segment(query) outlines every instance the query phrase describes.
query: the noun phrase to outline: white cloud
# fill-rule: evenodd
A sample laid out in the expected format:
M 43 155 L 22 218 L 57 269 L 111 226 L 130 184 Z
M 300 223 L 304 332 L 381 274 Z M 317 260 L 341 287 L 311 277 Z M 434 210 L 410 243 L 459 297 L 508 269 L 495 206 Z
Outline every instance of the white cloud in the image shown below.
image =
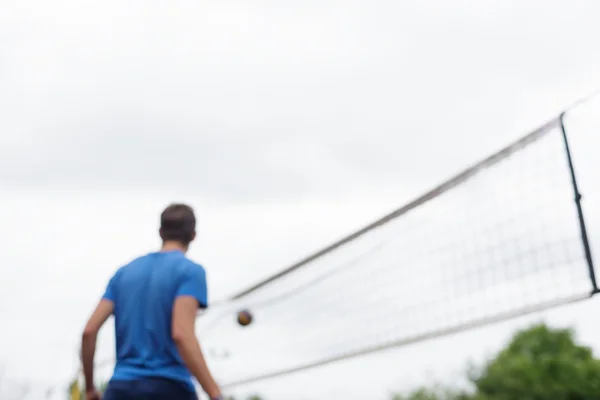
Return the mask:
M 35 2 L 9 2 L 3 15 L 5 58 L 3 80 L 7 118 L 3 123 L 2 179 L 13 185 L 94 185 L 141 188 L 192 185 L 202 188 L 208 196 L 238 200 L 346 191 L 355 186 L 387 187 L 395 178 L 395 171 L 419 167 L 419 179 L 439 180 L 438 165 L 465 166 L 480 150 L 490 150 L 512 134 L 522 132 L 523 109 L 542 101 L 545 110 L 558 107 L 600 81 L 594 77 L 598 62 L 592 38 L 594 2 L 566 8 L 559 1 L 541 8 L 510 8 L 497 2 L 450 7 L 439 3 L 329 2 L 290 8 L 273 3 L 215 2 L 196 3 L 181 1 L 166 5 L 141 3 L 89 2 L 75 6 L 65 1 L 51 7 Z M 539 123 L 539 112 L 527 111 L 524 124 Z M 444 149 L 464 140 L 470 143 L 448 152 Z M 568 33 L 556 27 L 569 23 Z M 272 148 L 283 156 L 272 158 Z M 319 177 L 309 170 L 321 170 Z

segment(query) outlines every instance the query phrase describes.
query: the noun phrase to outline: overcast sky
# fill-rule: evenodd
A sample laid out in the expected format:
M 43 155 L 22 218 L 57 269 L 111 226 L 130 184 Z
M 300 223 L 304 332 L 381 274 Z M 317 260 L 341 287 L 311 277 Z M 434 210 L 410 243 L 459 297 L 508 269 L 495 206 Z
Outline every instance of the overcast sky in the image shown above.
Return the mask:
M 599 4 L 596 0 L 541 1 L 435 0 L 420 1 L 358 0 L 304 1 L 290 6 L 278 1 L 188 1 L 152 2 L 3 0 L 0 5 L 0 236 L 4 245 L 0 257 L 0 360 L 12 381 L 30 380 L 37 387 L 60 385 L 74 372 L 80 328 L 115 269 L 139 253 L 155 249 L 158 212 L 171 201 L 188 201 L 197 208 L 200 240 L 190 254 L 207 267 L 213 301 L 237 290 L 397 206 L 539 124 L 580 97 L 600 87 Z M 320 399 L 343 386 L 345 398 L 364 398 L 365 392 L 344 382 L 346 374 L 359 374 L 384 363 L 382 357 L 320 371 L 319 394 L 303 392 L 317 376 L 309 373 L 258 388 L 271 394 L 294 390 L 297 399 Z M 600 170 L 591 148 L 598 144 L 584 118 L 578 127 L 578 171 L 592 189 Z M 428 368 L 444 367 L 432 362 L 408 374 L 406 363 L 381 379 L 384 391 L 413 382 Z M 582 308 L 556 321 L 580 324 L 584 338 L 600 337 L 600 328 L 588 321 Z M 498 345 L 510 330 L 498 328 L 477 333 L 482 344 L 473 354 Z M 590 229 L 600 239 L 600 209 L 593 210 L 594 196 L 585 197 Z M 424 354 L 444 349 L 440 343 L 420 347 Z M 464 360 L 454 357 L 458 369 Z

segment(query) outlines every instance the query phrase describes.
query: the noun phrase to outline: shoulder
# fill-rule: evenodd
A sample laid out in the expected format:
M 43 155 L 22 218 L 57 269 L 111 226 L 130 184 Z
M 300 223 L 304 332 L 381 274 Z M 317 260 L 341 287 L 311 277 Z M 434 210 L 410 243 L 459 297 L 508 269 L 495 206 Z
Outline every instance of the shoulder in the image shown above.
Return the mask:
M 122 273 L 132 269 L 134 269 L 139 266 L 142 265 L 152 262 L 152 259 L 150 254 L 145 255 L 141 256 L 135 258 L 118 268 L 116 273 Z
M 186 257 L 185 260 L 185 268 L 186 268 L 191 271 L 201 272 L 201 273 L 205 274 L 206 272 L 205 268 L 200 264 Z
M 129 274 L 134 271 L 139 271 L 140 269 L 139 267 L 148 263 L 151 261 L 149 255 L 145 255 L 136 258 L 118 268 L 113 275 L 112 280 L 118 280 L 124 276 Z
M 183 271 L 186 275 L 190 276 L 205 278 L 206 276 L 206 271 L 204 267 L 200 264 L 186 257 L 185 256 L 182 266 Z

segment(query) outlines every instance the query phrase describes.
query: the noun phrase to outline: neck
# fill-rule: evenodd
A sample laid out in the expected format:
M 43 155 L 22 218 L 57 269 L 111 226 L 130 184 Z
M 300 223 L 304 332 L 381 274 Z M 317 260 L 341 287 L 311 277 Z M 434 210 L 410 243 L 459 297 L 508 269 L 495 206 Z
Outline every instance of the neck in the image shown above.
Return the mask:
M 188 249 L 188 246 L 186 246 L 179 242 L 175 241 L 165 241 L 162 246 L 161 249 L 162 252 L 173 251 L 177 251 L 175 250 L 181 251 L 185 253 Z

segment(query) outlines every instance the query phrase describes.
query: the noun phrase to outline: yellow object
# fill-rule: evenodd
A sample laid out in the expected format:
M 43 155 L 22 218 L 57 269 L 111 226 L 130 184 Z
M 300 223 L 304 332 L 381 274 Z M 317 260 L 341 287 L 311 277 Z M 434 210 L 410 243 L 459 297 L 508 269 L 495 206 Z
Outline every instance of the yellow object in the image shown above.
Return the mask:
M 77 379 L 76 379 L 71 383 L 70 388 L 70 400 L 82 400 L 81 392 L 79 386 Z

